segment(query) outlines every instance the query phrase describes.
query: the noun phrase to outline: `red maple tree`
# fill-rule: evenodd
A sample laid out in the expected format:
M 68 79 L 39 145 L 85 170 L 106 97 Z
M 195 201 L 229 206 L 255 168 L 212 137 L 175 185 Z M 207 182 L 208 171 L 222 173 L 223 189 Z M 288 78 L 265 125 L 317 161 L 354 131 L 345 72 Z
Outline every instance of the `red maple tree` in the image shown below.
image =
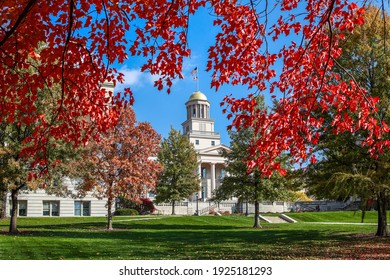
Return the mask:
M 134 112 L 131 108 L 126 108 L 121 111 L 119 119 L 116 125 L 105 133 L 101 133 L 99 141 L 90 143 L 87 147 L 87 154 L 80 166 L 90 166 L 84 169 L 84 176 L 81 185 L 81 192 L 94 191 L 96 196 L 107 199 L 107 229 L 112 229 L 112 215 L 116 197 L 121 197 L 131 201 L 142 202 L 141 196 L 154 189 L 158 174 L 161 170 L 161 166 L 152 157 L 156 157 L 159 149 L 161 137 L 151 126 L 149 123 L 143 122 L 137 123 Z
M 317 128 L 324 122 L 311 113 L 315 110 L 337 109 L 333 121 L 335 133 L 360 129 L 368 129 L 369 135 L 364 143 L 371 146 L 373 154 L 390 145 L 389 141 L 381 141 L 381 136 L 389 131 L 388 125 L 373 118 L 377 100 L 366 95 L 366 91 L 353 81 L 347 82 L 341 81 L 331 72 L 342 50 L 338 43 L 345 38 L 334 30 L 353 30 L 354 26 L 362 23 L 364 10 L 348 0 L 283 0 L 278 2 L 250 0 L 246 2 L 234 0 L 112 0 L 73 0 L 57 1 L 27 0 L 6 0 L 1 2 L 0 57 L 0 122 L 20 121 L 24 123 L 34 121 L 40 124 L 28 140 L 31 144 L 20 156 L 41 157 L 42 153 L 37 153 L 50 137 L 66 139 L 78 145 L 114 125 L 125 94 L 132 100 L 130 88 L 116 95 L 104 91 L 101 87 L 104 81 L 122 82 L 124 77 L 111 66 L 115 63 L 123 63 L 129 55 L 146 57 L 147 61 L 141 69 L 161 76 L 155 83 L 158 89 L 167 88 L 168 93 L 174 78 L 182 78 L 182 59 L 190 55 L 187 39 L 189 17 L 201 7 L 207 7 L 215 16 L 214 25 L 219 29 L 214 46 L 210 47 L 207 68 L 213 74 L 212 86 L 217 89 L 225 83 L 248 85 L 256 93 L 267 90 L 273 95 L 282 94 L 279 104 L 271 113 L 258 110 L 254 100 L 251 96 L 241 99 L 226 97 L 224 102 L 235 127 L 253 126 L 257 134 L 252 146 L 251 160 L 247 163 L 250 168 L 258 167 L 266 176 L 274 170 L 283 171 L 274 159 L 284 150 L 290 151 L 297 161 L 306 160 L 308 156 L 307 144 L 315 144 L 318 140 Z M 52 105 L 56 122 L 34 114 L 34 106 L 26 106 L 35 100 L 39 89 L 52 84 L 60 85 L 61 95 L 60 101 Z M 27 58 L 32 56 L 40 61 L 34 72 L 27 71 L 30 66 Z M 21 118 L 18 114 L 28 109 L 31 118 Z M 270 41 L 283 42 L 282 47 L 276 49 Z M 356 122 L 349 115 L 357 112 L 360 116 Z M 276 13 L 281 16 L 273 22 L 270 17 Z M 292 34 L 296 36 L 297 40 L 285 40 Z M 277 73 L 277 66 L 281 62 L 282 70 Z M 92 120 L 93 126 L 86 119 Z

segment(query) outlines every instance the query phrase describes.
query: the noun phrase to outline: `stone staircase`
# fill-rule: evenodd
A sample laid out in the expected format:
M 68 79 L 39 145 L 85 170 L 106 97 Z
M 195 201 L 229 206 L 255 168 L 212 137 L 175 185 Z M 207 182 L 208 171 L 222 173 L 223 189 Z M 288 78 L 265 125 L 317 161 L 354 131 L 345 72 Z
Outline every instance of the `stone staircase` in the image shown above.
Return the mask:
M 260 219 L 265 222 L 270 223 L 293 223 L 298 222 L 283 214 L 282 215 L 276 216 L 266 216 L 260 215 Z
M 209 211 L 214 211 L 215 209 L 216 207 L 217 209 L 217 204 L 214 203 L 204 208 L 200 209 L 199 208 L 198 214 L 199 216 L 203 215 L 207 215 L 211 212 Z

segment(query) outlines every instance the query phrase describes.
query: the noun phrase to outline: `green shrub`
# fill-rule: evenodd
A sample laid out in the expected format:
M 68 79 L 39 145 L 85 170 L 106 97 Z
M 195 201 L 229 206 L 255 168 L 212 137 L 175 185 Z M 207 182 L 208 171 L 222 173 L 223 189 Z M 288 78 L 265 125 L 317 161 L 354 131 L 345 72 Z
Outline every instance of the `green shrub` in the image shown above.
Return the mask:
M 118 209 L 115 211 L 115 215 L 118 216 L 132 216 L 139 215 L 139 213 L 136 209 L 124 208 L 120 208 L 122 209 Z

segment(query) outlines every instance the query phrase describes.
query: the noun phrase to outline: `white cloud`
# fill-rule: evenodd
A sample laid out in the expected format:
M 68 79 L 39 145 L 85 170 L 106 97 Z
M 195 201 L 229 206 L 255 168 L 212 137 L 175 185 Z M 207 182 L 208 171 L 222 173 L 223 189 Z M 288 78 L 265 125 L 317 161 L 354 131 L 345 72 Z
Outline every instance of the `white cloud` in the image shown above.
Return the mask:
M 134 89 L 146 86 L 155 85 L 153 84 L 163 76 L 157 74 L 155 75 L 151 75 L 151 74 L 147 72 L 143 72 L 142 73 L 140 69 L 133 68 L 129 68 L 126 66 L 124 66 L 119 69 L 118 68 L 118 72 L 123 74 L 124 76 L 124 83 L 122 84 L 118 84 L 117 89 L 121 90 L 122 89 L 126 87 L 130 87 Z M 179 79 L 173 79 L 171 83 L 176 84 L 177 83 Z
M 123 67 L 118 71 L 123 74 L 124 74 L 124 81 L 123 86 L 137 86 L 142 85 L 145 81 L 145 73 L 143 73 L 138 69 L 128 69 L 127 67 Z

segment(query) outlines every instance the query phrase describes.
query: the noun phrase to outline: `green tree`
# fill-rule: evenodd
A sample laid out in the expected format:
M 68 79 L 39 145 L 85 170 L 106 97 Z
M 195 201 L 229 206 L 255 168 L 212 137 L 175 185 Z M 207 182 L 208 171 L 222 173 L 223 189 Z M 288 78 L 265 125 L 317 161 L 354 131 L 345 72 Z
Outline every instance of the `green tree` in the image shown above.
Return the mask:
M 289 181 L 286 177 L 282 176 L 278 173 L 273 173 L 270 177 L 266 177 L 257 169 L 248 169 L 248 162 L 250 155 L 249 150 L 255 135 L 254 128 L 243 128 L 238 131 L 230 130 L 229 134 L 231 141 L 230 151 L 222 150 L 222 156 L 226 158 L 227 163 L 226 172 L 228 175 L 223 179 L 220 187 L 216 190 L 214 199 L 219 201 L 228 199 L 231 197 L 235 197 L 242 201 L 254 203 L 255 209 L 254 223 L 253 227 L 260 228 L 259 209 L 259 203 L 264 200 L 273 201 L 287 199 L 293 195 L 288 191 L 289 185 Z M 263 95 L 256 98 L 257 105 L 259 110 L 266 110 Z M 280 157 L 279 160 L 285 169 L 287 157 Z
M 0 122 L 1 129 L 0 138 L 0 161 L 2 166 L 0 170 L 0 187 L 4 194 L 11 192 L 11 212 L 9 232 L 13 234 L 18 233 L 17 226 L 18 204 L 18 194 L 23 189 L 27 189 L 34 190 L 40 188 L 44 188 L 47 193 L 61 195 L 66 194 L 66 187 L 62 183 L 62 179 L 65 175 L 66 163 L 69 159 L 77 155 L 77 149 L 74 149 L 72 145 L 62 140 L 53 138 L 49 139 L 48 144 L 40 147 L 41 153 L 45 153 L 45 160 L 41 160 L 38 164 L 34 163 L 34 158 L 21 156 L 21 151 L 29 145 L 28 139 L 33 135 L 36 123 L 32 123 L 28 126 L 17 122 L 12 123 Z M 42 113 L 46 113 L 43 105 L 39 105 Z M 48 93 L 42 93 L 43 96 Z
M 358 196 L 362 202 L 362 209 L 365 210 L 368 201 L 376 200 L 378 216 L 377 236 L 387 236 L 388 232 L 386 211 L 388 207 L 390 194 L 390 151 L 384 149 L 378 157 L 371 157 L 370 147 L 373 143 L 364 142 L 369 133 L 376 134 L 375 130 L 370 132 L 359 130 L 352 133 L 344 133 L 337 135 L 332 134 L 332 120 L 338 112 L 336 107 L 332 113 L 322 114 L 327 126 L 321 132 L 320 141 L 316 151 L 322 154 L 322 160 L 318 163 L 309 167 L 307 184 L 310 188 L 310 192 L 320 197 L 344 199 L 351 196 Z M 389 45 L 390 31 L 389 24 L 390 20 L 389 15 L 378 7 L 370 6 L 366 8 L 365 19 L 365 24 L 355 29 L 353 33 L 346 33 L 342 35 L 348 38 L 343 43 L 343 53 L 337 62 L 339 69 L 340 78 L 346 80 L 353 77 L 356 83 L 367 89 L 368 93 L 371 97 L 378 98 L 377 111 L 373 121 L 383 126 L 390 123 L 389 91 L 390 85 L 390 62 Z M 348 116 L 349 118 L 358 119 L 361 112 L 357 112 Z M 389 141 L 388 134 L 386 139 L 382 137 L 381 141 Z
M 160 150 L 158 154 L 158 160 L 163 167 L 163 171 L 160 173 L 158 182 L 156 188 L 156 202 L 170 202 L 172 205 L 172 215 L 175 215 L 175 203 L 188 197 L 195 192 L 199 191 L 200 183 L 199 174 L 197 174 L 197 156 L 193 144 L 191 144 L 188 138 L 175 129 L 171 128 L 168 137 L 162 141 Z
M 252 203 L 255 205 L 254 228 L 261 228 L 259 215 L 260 211 L 259 205 L 261 201 L 267 201 L 286 200 L 293 196 L 289 189 L 289 180 L 276 172 L 270 177 L 264 177 L 258 169 L 248 170 L 246 163 L 249 155 L 248 148 L 251 143 L 253 135 L 253 129 L 247 128 L 239 131 L 229 131 L 229 135 L 231 140 L 231 144 L 230 151 L 222 150 L 222 156 L 226 158 L 227 163 L 226 172 L 228 175 L 223 178 L 222 183 L 215 193 L 214 200 L 220 201 L 235 197 L 239 199 L 239 201 Z

